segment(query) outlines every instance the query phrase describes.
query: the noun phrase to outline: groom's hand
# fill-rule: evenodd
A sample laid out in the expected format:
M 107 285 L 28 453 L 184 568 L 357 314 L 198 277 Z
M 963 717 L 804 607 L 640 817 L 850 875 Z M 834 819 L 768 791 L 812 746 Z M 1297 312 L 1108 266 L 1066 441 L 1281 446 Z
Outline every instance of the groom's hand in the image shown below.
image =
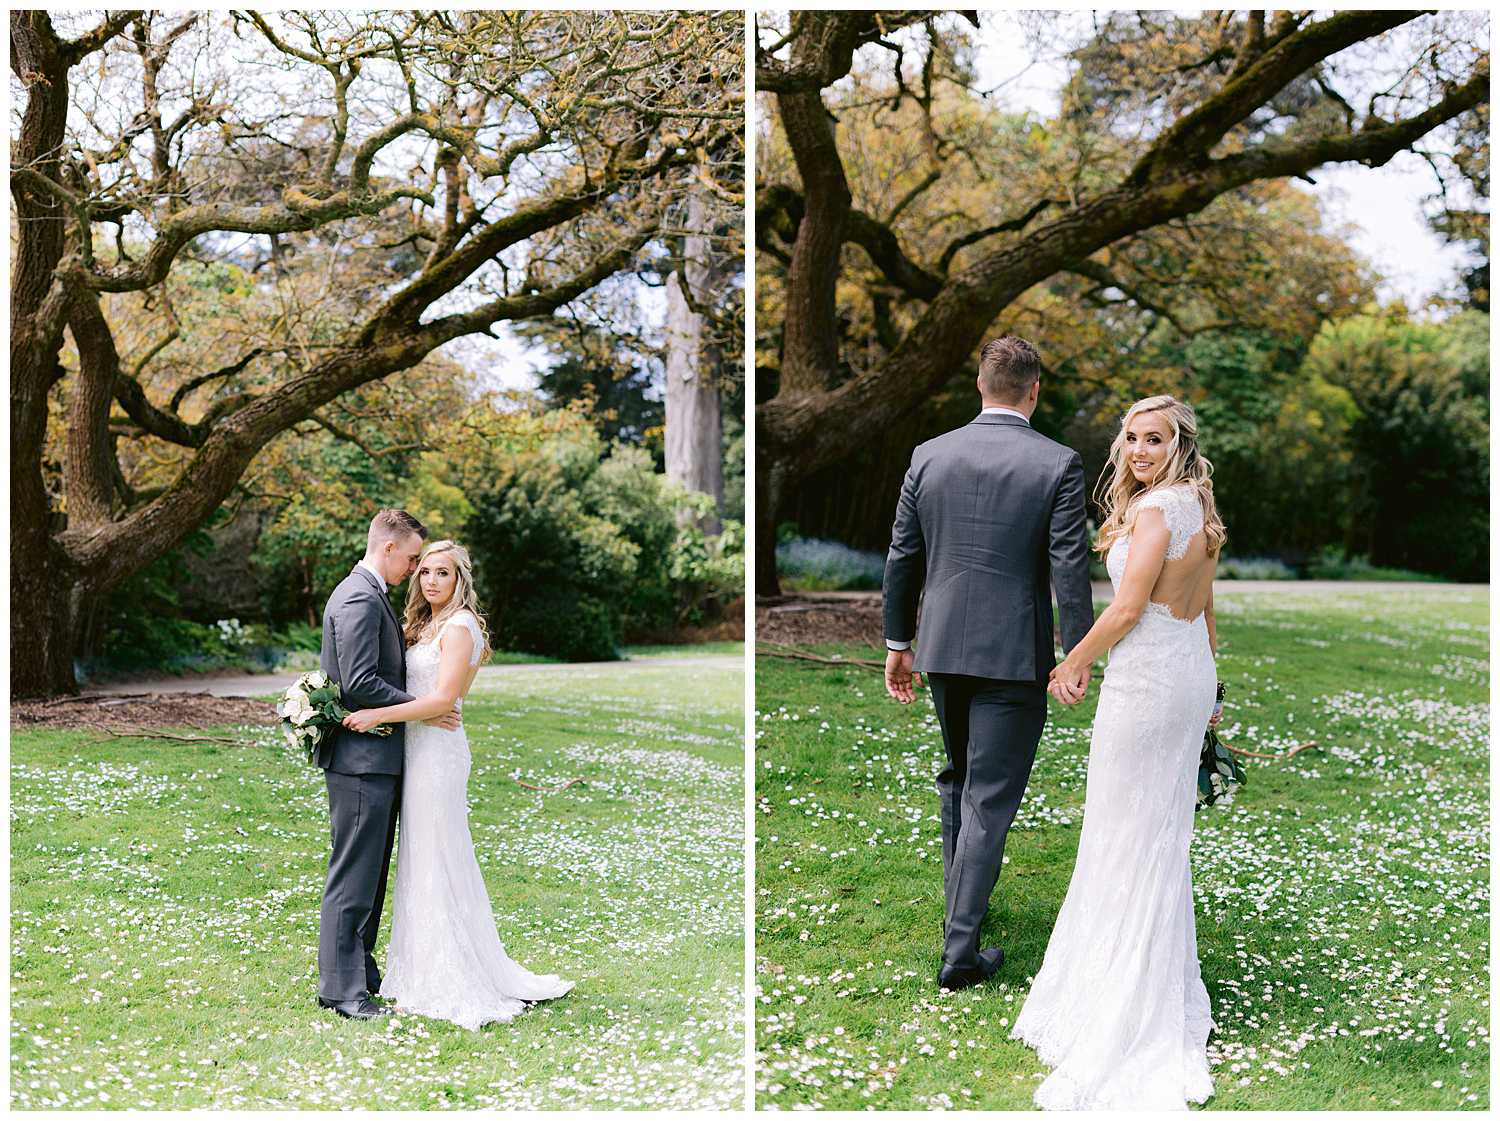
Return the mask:
M 1049 676 L 1048 691 L 1062 703 L 1070 706 L 1080 703 L 1086 695 L 1091 673 L 1088 666 L 1076 671 L 1065 662 L 1054 668 Z
M 915 699 L 914 689 L 921 686 L 921 675 L 913 672 L 914 654 L 913 649 L 908 648 L 904 650 L 888 650 L 885 668 L 885 680 L 888 694 L 903 704 L 911 704 Z
M 461 712 L 456 705 L 452 710 L 440 717 L 430 718 L 421 722 L 428 725 L 450 731 L 458 730 L 462 725 Z

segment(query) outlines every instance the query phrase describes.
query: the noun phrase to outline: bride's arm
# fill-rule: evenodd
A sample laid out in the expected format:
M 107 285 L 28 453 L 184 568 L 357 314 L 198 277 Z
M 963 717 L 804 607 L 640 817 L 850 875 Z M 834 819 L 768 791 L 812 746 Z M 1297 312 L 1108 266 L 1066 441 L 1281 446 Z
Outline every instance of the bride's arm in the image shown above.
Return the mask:
M 1213 607 L 1213 594 L 1211 585 L 1204 613 L 1212 656 L 1217 657 L 1217 641 L 1215 617 Z
M 470 661 L 474 648 L 474 638 L 466 628 L 454 626 L 445 630 L 440 643 L 438 679 L 434 691 L 402 704 L 353 712 L 343 722 L 345 726 L 357 731 L 367 731 L 378 724 L 416 721 L 443 715 L 451 710 L 461 696 L 470 674 Z
M 1117 594 L 1082 640 L 1075 645 L 1055 672 L 1060 676 L 1074 677 L 1090 667 L 1137 624 L 1163 567 L 1170 536 L 1165 517 L 1159 509 L 1148 507 L 1138 512 L 1132 534 L 1126 566 Z

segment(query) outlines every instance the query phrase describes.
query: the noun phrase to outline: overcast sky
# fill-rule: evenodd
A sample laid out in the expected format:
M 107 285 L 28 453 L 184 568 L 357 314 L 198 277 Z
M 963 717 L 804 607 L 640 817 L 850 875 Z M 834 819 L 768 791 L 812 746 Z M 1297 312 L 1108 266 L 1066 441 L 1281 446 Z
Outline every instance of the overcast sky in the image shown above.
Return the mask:
M 1294 180 L 1294 185 L 1320 199 L 1329 231 L 1349 225 L 1354 249 L 1371 262 L 1383 278 L 1379 293 L 1382 300 L 1404 299 L 1414 310 L 1435 293 L 1452 288 L 1467 256 L 1461 247 L 1448 245 L 1430 231 L 1423 217 L 1423 199 L 1436 191 L 1436 179 L 1426 162 L 1405 152 L 1382 167 L 1371 169 L 1358 164 L 1330 165 L 1312 172 L 1316 185 Z M 1007 12 L 985 12 L 976 37 L 980 47 L 977 62 L 981 80 L 987 87 L 999 86 L 993 100 L 1002 107 L 1050 117 L 1058 113 L 1060 92 L 1068 73 L 1064 60 L 1035 61 L 1016 17 Z M 1092 13 L 1084 10 L 1047 13 L 1055 27 L 1087 34 Z

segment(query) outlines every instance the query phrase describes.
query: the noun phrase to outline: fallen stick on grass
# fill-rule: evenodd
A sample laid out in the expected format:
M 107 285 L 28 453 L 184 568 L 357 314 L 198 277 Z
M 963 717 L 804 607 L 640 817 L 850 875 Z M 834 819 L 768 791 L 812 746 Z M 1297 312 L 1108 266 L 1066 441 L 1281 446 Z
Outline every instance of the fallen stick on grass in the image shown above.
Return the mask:
M 580 777 L 576 777 L 565 783 L 561 786 L 554 788 L 543 787 L 531 784 L 518 780 L 513 779 L 518 785 L 526 789 L 540 792 L 545 794 L 561 792 L 574 785 L 585 781 Z
M 124 738 L 144 738 L 169 740 L 178 742 L 201 743 L 217 743 L 240 747 L 244 741 L 221 737 L 191 736 L 182 736 L 156 731 L 123 731 L 103 726 L 103 730 L 114 736 Z
M 1283 761 L 1288 760 L 1303 750 L 1317 746 L 1317 741 L 1310 741 L 1300 744 L 1283 754 L 1270 754 L 1251 751 L 1234 747 L 1220 739 L 1223 746 L 1232 753 L 1242 756 L 1277 761 Z
M 775 657 L 809 661 L 819 664 L 835 666 L 854 666 L 884 673 L 884 663 L 866 659 L 823 656 L 785 644 L 765 642 L 757 643 L 757 653 Z

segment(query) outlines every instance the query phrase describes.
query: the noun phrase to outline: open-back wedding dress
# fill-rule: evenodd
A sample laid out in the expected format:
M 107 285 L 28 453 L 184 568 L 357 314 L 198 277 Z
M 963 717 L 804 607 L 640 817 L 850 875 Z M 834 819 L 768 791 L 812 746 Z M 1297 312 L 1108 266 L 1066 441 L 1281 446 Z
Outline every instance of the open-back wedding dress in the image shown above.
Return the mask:
M 473 1030 L 488 1022 L 509 1021 L 530 1002 L 559 997 L 575 984 L 554 975 L 535 975 L 508 957 L 497 932 L 487 889 L 473 849 L 465 794 L 472 760 L 464 728 L 450 731 L 418 722 L 407 723 L 393 922 L 382 995 L 395 1001 L 398 1009 L 451 1021 Z M 473 665 L 480 655 L 481 639 L 477 619 L 461 610 L 444 623 L 431 641 L 416 644 L 407 651 L 407 689 L 414 697 L 433 692 L 437 685 L 441 637 L 448 627 L 458 625 L 470 631 L 474 641 Z
M 1149 602 L 1138 622 L 1110 651 L 1091 737 L 1085 806 L 1075 869 L 1041 966 L 1011 1034 L 1031 1046 L 1052 1070 L 1034 1094 L 1042 1109 L 1182 1110 L 1213 1095 L 1206 1054 L 1211 1012 L 1197 957 L 1189 859 L 1197 770 L 1204 733 L 1215 702 L 1216 671 L 1204 616 L 1181 620 L 1164 604 Z M 1162 511 L 1170 533 L 1167 559 L 1181 559 L 1204 522 L 1196 491 L 1189 483 L 1150 492 L 1137 501 Z M 1130 547 L 1129 535 L 1117 539 L 1107 554 L 1107 570 L 1117 593 Z

